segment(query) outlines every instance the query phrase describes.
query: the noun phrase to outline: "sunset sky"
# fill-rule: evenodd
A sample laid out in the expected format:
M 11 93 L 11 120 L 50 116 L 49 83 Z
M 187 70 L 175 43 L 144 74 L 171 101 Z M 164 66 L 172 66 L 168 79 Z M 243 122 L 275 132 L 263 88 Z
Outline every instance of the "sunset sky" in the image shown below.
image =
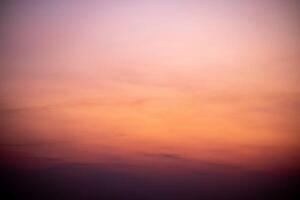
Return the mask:
M 252 170 L 277 174 L 299 170 L 300 125 L 299 120 L 300 95 L 299 42 L 299 2 L 290 0 L 216 1 L 203 0 L 167 1 L 125 1 L 14 1 L 1 5 L 0 104 L 0 157 L 3 162 L 20 168 L 39 169 L 70 163 L 99 164 L 113 170 L 146 173 L 179 175 L 185 171 L 220 169 L 226 174 L 237 170 L 241 173 Z

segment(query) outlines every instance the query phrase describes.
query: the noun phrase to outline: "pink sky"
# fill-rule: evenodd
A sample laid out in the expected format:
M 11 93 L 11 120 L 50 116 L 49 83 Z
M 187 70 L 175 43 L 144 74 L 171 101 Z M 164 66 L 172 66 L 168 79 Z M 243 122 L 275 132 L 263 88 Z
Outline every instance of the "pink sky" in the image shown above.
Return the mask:
M 147 165 L 149 158 L 144 155 L 166 153 L 187 158 L 193 167 L 197 167 L 199 161 L 219 162 L 254 169 L 296 168 L 296 153 L 299 149 L 299 107 L 300 93 L 298 85 L 299 79 L 299 23 L 297 9 L 299 5 L 290 1 L 225 1 L 147 1 L 88 1 L 73 3 L 61 2 L 19 3 L 7 5 L 1 25 L 3 43 L 1 58 L 1 131 L 0 140 L 2 144 L 1 148 L 9 155 L 62 158 L 66 161 L 91 162 L 101 161 L 109 163 L 116 157 L 121 157 L 126 162 L 143 163 Z

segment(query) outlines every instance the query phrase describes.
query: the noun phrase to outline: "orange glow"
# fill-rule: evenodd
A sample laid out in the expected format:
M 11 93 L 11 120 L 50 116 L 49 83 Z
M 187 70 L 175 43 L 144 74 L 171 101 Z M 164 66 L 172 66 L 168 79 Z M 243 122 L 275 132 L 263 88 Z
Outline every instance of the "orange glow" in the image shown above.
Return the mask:
M 230 3 L 218 5 L 207 2 L 202 5 L 195 3 L 147 3 L 141 0 L 141 3 L 109 3 L 97 6 L 104 10 L 94 10 L 92 5 L 83 8 L 76 4 L 63 13 L 55 6 L 28 7 L 20 5 L 13 6 L 7 22 L 5 38 L 9 47 L 2 58 L 4 67 L 1 74 L 1 150 L 12 157 L 30 157 L 59 159 L 65 162 L 94 163 L 100 162 L 112 166 L 130 164 L 142 165 L 142 169 L 151 168 L 154 162 L 157 168 L 176 163 L 191 168 L 196 169 L 205 163 L 215 163 L 239 167 L 247 169 L 271 170 L 296 168 L 296 153 L 299 149 L 299 138 L 298 109 L 300 96 L 298 84 L 299 78 L 298 38 L 294 13 L 289 5 L 281 5 L 280 10 L 274 2 L 274 12 L 271 17 L 260 8 L 267 5 L 260 3 L 231 5 Z M 36 160 L 29 165 L 37 166 L 41 160 Z M 54 12 L 43 12 L 43 8 Z

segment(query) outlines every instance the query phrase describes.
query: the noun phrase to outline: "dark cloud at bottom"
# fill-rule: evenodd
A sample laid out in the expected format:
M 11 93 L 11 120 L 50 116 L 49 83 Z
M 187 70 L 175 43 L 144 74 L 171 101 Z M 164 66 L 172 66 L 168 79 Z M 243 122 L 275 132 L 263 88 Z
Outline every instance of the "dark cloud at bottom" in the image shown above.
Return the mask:
M 206 199 L 210 200 L 219 199 L 293 199 L 298 189 L 296 180 L 299 180 L 299 174 L 281 175 L 276 176 L 261 172 L 251 171 L 245 171 L 236 176 L 229 173 L 220 173 L 214 169 L 196 173 L 192 172 L 182 172 L 177 176 L 172 176 L 161 174 L 156 175 L 145 173 L 118 171 L 100 165 L 92 164 L 82 164 L 78 163 L 60 164 L 44 169 L 19 169 L 2 163 L 0 171 L 1 175 L 1 195 L 5 195 L 7 199 L 58 199 L 68 199 L 127 200 L 161 200 L 195 200 Z

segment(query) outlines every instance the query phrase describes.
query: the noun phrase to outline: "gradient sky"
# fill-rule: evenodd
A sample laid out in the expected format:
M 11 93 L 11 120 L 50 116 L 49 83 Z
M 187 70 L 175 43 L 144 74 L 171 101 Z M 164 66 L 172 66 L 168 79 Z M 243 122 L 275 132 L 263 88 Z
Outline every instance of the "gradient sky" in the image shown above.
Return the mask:
M 173 165 L 196 169 L 219 165 L 237 167 L 252 170 L 270 170 L 274 171 L 298 169 L 299 131 L 299 107 L 300 103 L 299 74 L 299 4 L 295 1 L 208 1 L 144 1 L 37 1 L 19 1 L 3 4 L 1 26 L 1 69 L 0 78 L 1 102 L 0 106 L 1 128 L 0 143 L 1 153 L 5 158 L 22 166 L 39 167 L 54 162 L 104 163 L 112 167 L 134 164 L 139 170 L 153 169 L 153 162 L 157 168 Z

